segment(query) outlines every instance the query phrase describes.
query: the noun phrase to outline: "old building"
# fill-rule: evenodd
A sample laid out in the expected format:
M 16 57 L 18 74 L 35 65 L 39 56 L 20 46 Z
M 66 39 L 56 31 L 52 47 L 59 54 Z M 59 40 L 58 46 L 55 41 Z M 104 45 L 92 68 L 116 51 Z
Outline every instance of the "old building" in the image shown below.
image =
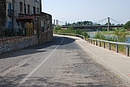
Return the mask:
M 14 3 L 14 27 L 17 28 L 21 27 L 19 28 L 24 27 L 26 26 L 24 25 L 26 24 L 22 23 L 17 26 L 17 21 L 16 20 L 18 17 L 29 16 L 37 14 L 40 14 L 41 12 L 41 0 L 15 0 Z
M 18 35 L 28 36 L 37 35 L 37 37 L 40 43 L 43 42 L 47 41 L 51 39 L 53 35 L 52 28 L 52 16 L 49 14 L 42 12 L 41 6 L 42 6 L 41 0 L 1 0 L 0 3 L 1 8 L 0 9 L 1 10 L 0 15 L 0 27 L 3 28 L 4 28 L 12 32 L 15 32 L 15 35 L 20 34 Z

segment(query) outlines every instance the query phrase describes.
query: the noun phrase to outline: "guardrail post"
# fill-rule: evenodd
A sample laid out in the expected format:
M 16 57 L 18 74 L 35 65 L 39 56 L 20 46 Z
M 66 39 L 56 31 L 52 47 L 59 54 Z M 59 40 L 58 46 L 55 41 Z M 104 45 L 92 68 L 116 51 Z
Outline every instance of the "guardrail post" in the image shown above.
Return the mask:
M 97 40 L 95 40 L 95 46 L 97 44 Z
M 92 40 L 92 44 L 94 44 L 94 40 Z
M 90 43 L 92 44 L 92 39 L 90 39 Z
M 129 56 L 129 46 L 126 46 L 126 56 Z
M 111 50 L 111 43 L 109 43 L 109 50 Z
M 105 41 L 104 43 L 104 49 L 105 47 Z
M 101 41 L 99 41 L 99 45 L 101 48 Z
M 116 44 L 116 52 L 118 53 L 119 52 L 118 48 L 118 44 Z
M 98 41 L 96 39 L 95 41 L 95 45 L 97 46 L 98 45 Z

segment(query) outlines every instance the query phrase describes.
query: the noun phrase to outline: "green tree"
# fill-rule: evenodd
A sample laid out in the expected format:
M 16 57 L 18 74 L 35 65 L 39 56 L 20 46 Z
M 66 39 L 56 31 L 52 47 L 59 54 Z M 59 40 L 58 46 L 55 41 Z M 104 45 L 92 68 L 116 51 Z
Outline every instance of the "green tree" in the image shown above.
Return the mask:
M 130 21 L 128 21 L 123 27 L 128 30 L 130 30 Z
M 57 30 L 61 30 L 61 26 L 57 26 L 53 29 Z

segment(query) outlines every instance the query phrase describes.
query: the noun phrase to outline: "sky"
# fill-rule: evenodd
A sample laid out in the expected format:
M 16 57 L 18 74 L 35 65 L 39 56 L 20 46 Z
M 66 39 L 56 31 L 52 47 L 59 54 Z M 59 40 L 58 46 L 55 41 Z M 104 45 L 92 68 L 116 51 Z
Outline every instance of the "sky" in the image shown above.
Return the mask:
M 119 22 L 121 23 L 119 24 L 124 24 L 130 20 L 130 0 L 43 0 L 42 11 L 48 13 L 52 15 L 53 19 L 55 19 L 65 23 L 66 22 L 72 23 L 75 22 L 80 21 L 84 21 L 89 20 L 87 21 L 97 22 L 106 18 L 109 17 Z M 113 21 L 112 21 L 110 22 L 117 23 Z M 107 22 L 107 19 L 106 21 L 103 22 Z

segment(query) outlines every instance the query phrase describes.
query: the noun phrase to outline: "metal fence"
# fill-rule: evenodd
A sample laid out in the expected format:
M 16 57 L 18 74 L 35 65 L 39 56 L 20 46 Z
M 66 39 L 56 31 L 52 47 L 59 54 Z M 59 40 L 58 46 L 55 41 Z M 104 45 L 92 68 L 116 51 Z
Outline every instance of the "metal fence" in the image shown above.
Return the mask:
M 10 29 L 0 28 L 0 40 L 11 37 L 18 36 L 25 36 L 26 34 L 25 29 L 12 29 L 14 30 Z M 17 31 L 16 32 L 16 30 L 17 30 Z

